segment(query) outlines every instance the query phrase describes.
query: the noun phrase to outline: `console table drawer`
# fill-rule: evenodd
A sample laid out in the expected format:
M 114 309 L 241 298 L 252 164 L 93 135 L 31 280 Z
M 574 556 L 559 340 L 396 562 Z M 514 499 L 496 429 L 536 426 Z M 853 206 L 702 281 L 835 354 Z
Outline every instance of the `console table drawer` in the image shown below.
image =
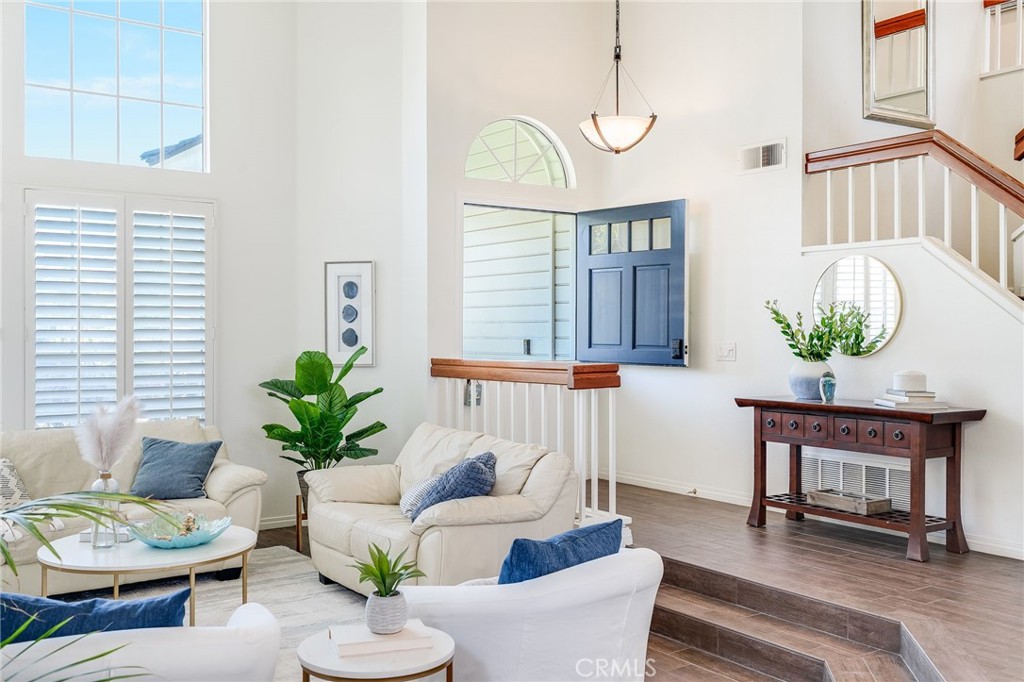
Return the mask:
M 857 419 L 833 418 L 833 440 L 843 442 L 857 442 Z
M 788 413 L 782 413 L 782 435 L 793 437 L 804 437 L 804 415 Z
M 807 415 L 804 420 L 804 437 L 810 440 L 826 440 L 828 435 L 827 422 L 827 418 L 822 416 L 814 415 Z
M 781 430 L 781 423 L 782 417 L 780 413 L 776 412 L 771 412 L 763 411 L 761 417 L 761 428 L 763 433 L 772 434 L 779 434 Z
M 884 433 L 885 446 L 888 447 L 910 449 L 910 440 L 908 430 L 909 425 L 894 423 L 886 423 Z
M 879 421 L 865 420 L 857 420 L 857 442 L 863 444 L 882 445 L 884 441 L 883 432 L 883 423 Z

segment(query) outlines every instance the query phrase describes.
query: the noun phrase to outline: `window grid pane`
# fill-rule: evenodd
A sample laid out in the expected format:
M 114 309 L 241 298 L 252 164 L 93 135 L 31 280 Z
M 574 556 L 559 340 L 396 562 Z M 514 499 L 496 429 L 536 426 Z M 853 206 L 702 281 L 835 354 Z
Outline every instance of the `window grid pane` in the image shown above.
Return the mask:
M 98 2 L 54 3 L 27 0 L 25 24 L 25 155 L 205 172 L 205 85 L 203 0 L 157 0 L 145 2 Z M 110 96 L 107 102 L 97 95 Z

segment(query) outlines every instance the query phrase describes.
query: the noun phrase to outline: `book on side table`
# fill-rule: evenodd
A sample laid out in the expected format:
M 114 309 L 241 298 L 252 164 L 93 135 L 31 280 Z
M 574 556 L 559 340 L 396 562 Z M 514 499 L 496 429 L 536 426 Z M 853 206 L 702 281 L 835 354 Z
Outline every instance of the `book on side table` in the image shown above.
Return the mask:
M 364 622 L 333 625 L 328 628 L 328 636 L 337 647 L 339 656 L 346 657 L 398 652 L 403 651 L 429 648 L 433 645 L 432 636 L 428 628 L 418 619 L 409 619 L 406 625 L 400 632 L 389 635 L 372 634 Z

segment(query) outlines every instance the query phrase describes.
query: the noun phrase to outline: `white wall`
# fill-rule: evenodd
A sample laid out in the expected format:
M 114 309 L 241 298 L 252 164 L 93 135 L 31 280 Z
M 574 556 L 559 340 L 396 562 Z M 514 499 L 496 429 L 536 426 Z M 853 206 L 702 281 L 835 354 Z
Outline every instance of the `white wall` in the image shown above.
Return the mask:
M 201 174 L 25 158 L 22 152 L 22 5 L 4 2 L 2 6 L 4 32 L 2 86 L 3 103 L 2 212 L 3 347 L 2 376 L 3 428 L 22 428 L 25 414 L 24 364 L 25 248 L 21 208 L 24 186 L 76 188 L 104 192 L 131 192 L 216 200 L 216 298 L 217 307 L 213 414 L 215 423 L 222 429 L 233 459 L 271 472 L 271 481 L 265 489 L 265 514 L 284 514 L 293 504 L 295 485 L 290 469 L 277 461 L 272 444 L 264 440 L 260 425 L 279 416 L 256 383 L 287 371 L 297 343 L 293 315 L 298 283 L 293 275 L 295 215 L 295 148 L 293 9 L 289 3 L 213 3 L 210 8 L 210 80 L 211 174 Z

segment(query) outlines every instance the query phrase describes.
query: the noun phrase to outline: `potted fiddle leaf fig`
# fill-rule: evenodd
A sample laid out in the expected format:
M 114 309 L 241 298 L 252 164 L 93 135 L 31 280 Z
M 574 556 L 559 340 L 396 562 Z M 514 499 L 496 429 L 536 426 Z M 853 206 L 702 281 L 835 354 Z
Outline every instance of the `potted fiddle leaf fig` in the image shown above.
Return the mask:
M 376 590 L 368 597 L 365 612 L 365 620 L 370 631 L 376 634 L 392 634 L 402 631 L 407 621 L 407 605 L 404 597 L 398 589 L 403 581 L 426 576 L 416 566 L 415 560 L 403 563 L 407 548 L 392 559 L 387 551 L 372 542 L 368 549 L 370 562 L 358 561 L 349 567 L 360 569 L 360 583 L 370 581 Z
M 349 395 L 341 384 L 358 359 L 368 350 L 361 346 L 334 375 L 334 366 L 327 354 L 319 351 L 304 351 L 295 361 L 295 379 L 273 379 L 259 384 L 272 397 L 285 403 L 298 423 L 297 430 L 274 422 L 262 426 L 268 439 L 281 442 L 283 451 L 295 453 L 279 456 L 302 467 L 297 473 L 304 509 L 307 505 L 308 487 L 303 477 L 307 471 L 330 468 L 347 459 L 359 459 L 376 455 L 377 449 L 364 447 L 361 441 L 386 429 L 386 425 L 380 421 L 375 421 L 367 426 L 344 433 L 358 411 L 357 406 L 367 399 L 382 392 L 382 387 Z

